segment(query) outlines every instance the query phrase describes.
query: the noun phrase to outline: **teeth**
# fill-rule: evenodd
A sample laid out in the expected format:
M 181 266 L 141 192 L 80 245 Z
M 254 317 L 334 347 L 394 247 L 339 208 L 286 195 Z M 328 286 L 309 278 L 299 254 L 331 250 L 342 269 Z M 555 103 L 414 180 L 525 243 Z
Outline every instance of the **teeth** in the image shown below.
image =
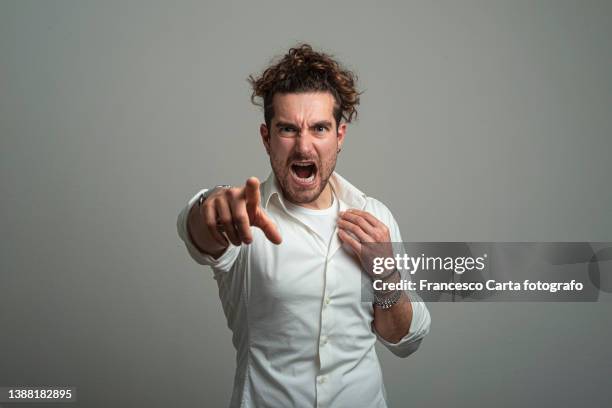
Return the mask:
M 314 174 L 306 178 L 302 178 L 296 175 L 296 178 L 302 182 L 304 182 L 308 183 L 313 181 L 314 179 Z

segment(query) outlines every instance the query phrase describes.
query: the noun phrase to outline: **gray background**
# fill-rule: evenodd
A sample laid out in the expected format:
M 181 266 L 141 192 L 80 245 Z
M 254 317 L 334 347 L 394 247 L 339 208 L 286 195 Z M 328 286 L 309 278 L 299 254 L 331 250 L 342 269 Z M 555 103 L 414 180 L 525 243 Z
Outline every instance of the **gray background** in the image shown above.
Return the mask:
M 283 2 L 39 1 L 0 1 L 1 252 L 0 299 L 0 385 L 76 384 L 80 407 L 225 406 L 230 399 L 235 357 L 210 270 L 193 263 L 176 235 L 175 222 L 178 211 L 198 188 L 222 182 L 238 184 L 251 175 L 266 177 L 270 167 L 258 135 L 262 112 L 250 104 L 247 77 L 300 40 L 332 53 L 358 74 L 364 93 L 358 122 L 350 126 L 337 170 L 370 195 L 387 203 L 399 221 L 405 241 L 612 241 L 612 160 L 612 3 L 608 1 L 404 1 L 395 3 Z M 612 322 L 609 303 L 571 304 L 482 304 L 431 304 L 432 331 L 418 352 L 404 361 L 379 348 L 390 399 L 393 407 L 550 406 L 604 406 L 612 397 Z

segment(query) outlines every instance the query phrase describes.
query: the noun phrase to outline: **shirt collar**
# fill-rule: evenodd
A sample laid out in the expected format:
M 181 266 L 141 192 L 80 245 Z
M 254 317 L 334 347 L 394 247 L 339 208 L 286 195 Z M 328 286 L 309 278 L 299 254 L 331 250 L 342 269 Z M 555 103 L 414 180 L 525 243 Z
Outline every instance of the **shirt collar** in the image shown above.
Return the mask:
M 364 209 L 366 202 L 366 195 L 350 183 L 336 172 L 333 172 L 329 180 L 329 182 L 336 196 L 340 202 L 340 210 L 342 211 L 348 208 L 353 208 Z M 276 196 L 282 207 L 286 209 L 284 202 L 283 194 L 277 179 L 272 171 L 266 180 L 261 186 L 261 198 L 263 205 L 263 209 L 267 208 L 268 204 L 272 197 Z

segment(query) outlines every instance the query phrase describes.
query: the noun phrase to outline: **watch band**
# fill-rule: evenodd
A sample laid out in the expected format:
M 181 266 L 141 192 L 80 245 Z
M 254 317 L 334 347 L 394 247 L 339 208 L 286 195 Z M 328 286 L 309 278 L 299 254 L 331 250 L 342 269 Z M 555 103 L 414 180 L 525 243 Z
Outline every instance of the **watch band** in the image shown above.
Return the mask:
M 401 296 L 402 290 L 396 290 L 389 296 L 378 297 L 375 292 L 374 296 L 375 298 L 374 305 L 384 310 L 389 309 L 398 302 Z

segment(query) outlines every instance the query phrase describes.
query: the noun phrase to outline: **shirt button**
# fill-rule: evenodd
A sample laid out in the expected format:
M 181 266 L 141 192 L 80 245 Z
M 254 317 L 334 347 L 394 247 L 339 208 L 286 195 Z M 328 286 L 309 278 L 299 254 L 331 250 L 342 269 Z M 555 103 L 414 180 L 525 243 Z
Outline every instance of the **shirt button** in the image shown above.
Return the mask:
M 322 384 L 326 382 L 326 376 L 320 376 L 318 380 L 319 384 Z
M 327 344 L 328 338 L 325 336 L 324 335 L 321 339 L 321 345 L 323 346 Z
M 329 305 L 331 301 L 329 297 L 326 297 L 325 300 L 325 304 L 328 305 Z

